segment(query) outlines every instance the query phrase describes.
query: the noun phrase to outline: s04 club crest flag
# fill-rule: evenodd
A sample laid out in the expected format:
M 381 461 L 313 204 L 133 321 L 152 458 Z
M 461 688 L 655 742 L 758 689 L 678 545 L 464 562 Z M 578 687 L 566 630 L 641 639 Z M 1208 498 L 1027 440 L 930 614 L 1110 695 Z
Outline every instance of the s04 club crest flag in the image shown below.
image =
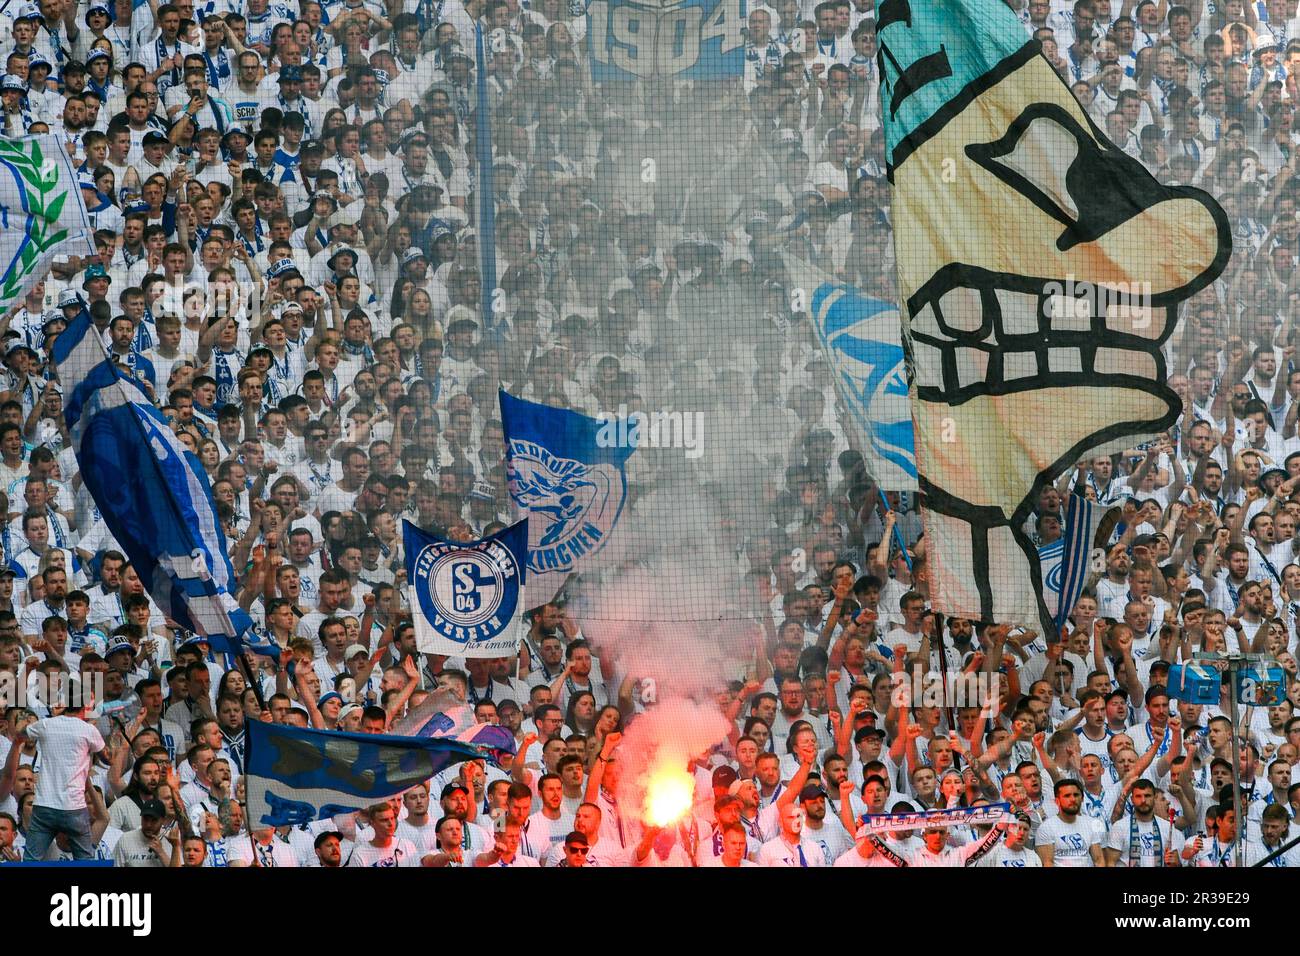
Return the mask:
M 1214 282 L 1228 262 L 1231 238 L 1228 220 L 1211 196 L 1194 188 L 1165 186 L 1099 131 L 1003 0 L 882 0 L 877 9 L 882 108 L 904 337 L 912 379 L 910 385 L 934 609 L 951 615 L 1049 628 L 1036 545 L 1024 528 L 1041 488 L 1081 457 L 1107 454 L 1173 426 L 1181 409 L 1160 348 L 1176 327 L 1179 304 Z
M 494 535 L 472 542 L 453 542 L 425 532 L 407 520 L 403 522 L 407 577 L 419 651 L 450 656 L 491 658 L 512 656 L 518 649 L 517 631 L 510 626 L 519 603 L 521 586 L 525 583 L 528 523 L 526 519 Z

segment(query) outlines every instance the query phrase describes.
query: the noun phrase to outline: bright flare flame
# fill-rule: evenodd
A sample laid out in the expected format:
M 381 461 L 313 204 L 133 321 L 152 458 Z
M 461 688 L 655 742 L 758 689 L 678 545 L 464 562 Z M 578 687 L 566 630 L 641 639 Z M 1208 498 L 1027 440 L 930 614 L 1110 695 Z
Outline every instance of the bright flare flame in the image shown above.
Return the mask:
M 652 826 L 665 827 L 674 823 L 688 813 L 693 804 L 694 790 L 694 780 L 685 770 L 665 769 L 657 770 L 650 778 L 645 797 L 646 822 Z

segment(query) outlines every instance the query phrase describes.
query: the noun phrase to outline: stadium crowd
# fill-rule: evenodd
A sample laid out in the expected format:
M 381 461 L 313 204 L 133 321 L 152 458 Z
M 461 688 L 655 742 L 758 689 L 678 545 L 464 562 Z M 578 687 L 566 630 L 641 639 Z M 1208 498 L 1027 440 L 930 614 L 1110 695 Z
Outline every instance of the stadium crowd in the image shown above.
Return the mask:
M 590 81 L 585 3 L 560 0 L 43 1 L 0 6 L 4 135 L 55 134 L 77 162 L 99 257 L 61 259 L 1 326 L 5 339 L 0 445 L 4 570 L 0 572 L 0 672 L 32 692 L 3 710 L 0 740 L 0 861 L 97 859 L 123 866 L 1231 866 L 1239 833 L 1251 864 L 1298 836 L 1296 622 L 1300 607 L 1300 370 L 1295 108 L 1300 32 L 1295 0 L 1178 5 L 1132 0 L 1028 0 L 1019 15 L 1100 128 L 1161 178 L 1211 190 L 1234 222 L 1234 255 L 1225 277 L 1189 304 L 1167 351 L 1185 413 L 1168 436 L 1117 456 L 1082 461 L 1044 494 L 1026 530 L 1045 546 L 1060 538 L 1064 497 L 1076 493 L 1119 509 L 1120 522 L 1062 636 L 948 618 L 929 611 L 926 546 L 914 494 L 881 496 L 840 425 L 832 374 L 783 270 L 784 251 L 886 300 L 894 297 L 873 0 L 784 1 L 747 7 L 743 77 L 733 90 L 682 81 L 632 96 Z M 668 827 L 645 826 L 619 796 L 622 730 L 653 704 L 561 600 L 529 611 L 518 657 L 466 660 L 419 654 L 407 608 L 401 519 L 456 540 L 475 540 L 512 520 L 496 390 L 582 411 L 706 409 L 720 392 L 743 396 L 754 441 L 768 442 L 764 524 L 731 552 L 764 640 L 715 697 L 733 733 L 695 761 L 696 806 Z M 141 383 L 206 470 L 240 584 L 237 597 L 282 659 L 250 655 L 243 670 L 165 618 L 114 541 L 78 476 L 48 346 L 86 307 L 119 369 Z M 380 734 L 437 689 L 515 733 L 519 756 L 501 766 L 471 760 L 367 811 L 291 828 L 245 825 L 242 780 L 248 720 Z M 692 217 L 683 178 L 640 176 L 672 111 L 726 95 L 739 111 L 713 149 L 747 157 L 735 215 Z M 1195 650 L 1272 652 L 1288 674 L 1287 703 L 1242 710 L 1170 699 L 1164 678 Z M 482 30 L 493 122 L 497 288 L 483 295 L 477 226 L 476 38 Z M 858 835 L 860 816 L 1003 802 L 1013 805 L 1009 822 Z M 984 679 L 990 702 L 900 698 L 915 670 Z M 706 324 L 726 312 L 758 317 L 758 348 L 714 362 L 729 345 Z M 63 708 L 39 693 L 55 672 L 103 687 L 92 709 Z M 1232 802 L 1232 735 L 1240 740 L 1241 821 Z M 1300 866 L 1300 850 L 1287 850 L 1269 865 Z M 642 493 L 663 475 L 635 474 Z

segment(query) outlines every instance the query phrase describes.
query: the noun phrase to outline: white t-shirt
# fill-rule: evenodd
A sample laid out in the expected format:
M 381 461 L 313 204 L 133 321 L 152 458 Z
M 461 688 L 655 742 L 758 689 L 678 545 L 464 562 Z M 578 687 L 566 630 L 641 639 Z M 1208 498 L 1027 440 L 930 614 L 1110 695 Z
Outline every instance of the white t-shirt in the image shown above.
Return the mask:
M 802 835 L 803 841 L 817 844 L 822 850 L 824 860 L 832 861 L 854 846 L 854 840 L 845 830 L 841 822 L 828 814 L 820 829 L 814 829 L 810 826 L 806 826 Z
M 827 865 L 821 846 L 804 835 L 798 844 L 792 847 L 779 834 L 776 838 L 763 844 L 758 853 L 757 863 L 762 866 L 775 867 L 823 867 Z
M 84 789 L 93 754 L 103 751 L 105 744 L 104 739 L 94 725 L 75 717 L 60 716 L 39 720 L 27 727 L 26 734 L 40 749 L 42 770 L 37 779 L 34 805 L 59 810 L 81 810 L 86 808 Z
M 1026 846 L 1018 850 L 1012 850 L 1003 843 L 989 852 L 986 856 L 976 863 L 976 867 L 1025 868 L 1042 867 L 1042 861 L 1035 851 Z
M 539 859 L 543 859 L 555 844 L 561 842 L 574 828 L 574 814 L 566 813 L 562 808 L 559 819 L 551 820 L 539 811 L 530 815 L 523 828 L 518 852 Z
M 587 857 L 587 866 L 606 867 L 629 867 L 637 865 L 634 858 L 635 848 L 624 848 L 619 846 L 617 842 L 598 837 L 590 847 Z M 558 867 L 564 860 L 564 843 L 561 841 L 554 844 L 543 861 L 546 867 Z
M 428 821 L 422 826 L 418 827 L 413 825 L 407 820 L 399 821 L 395 837 L 399 840 L 406 840 L 413 844 L 421 854 L 438 853 L 436 827 L 437 817 L 429 814 Z
M 1035 836 L 1035 847 L 1054 846 L 1053 866 L 1065 867 L 1090 867 L 1094 865 L 1090 852 L 1090 847 L 1101 843 L 1105 835 L 1104 825 L 1099 821 L 1080 813 L 1073 823 L 1067 823 L 1058 816 L 1050 817 L 1039 826 Z
M 387 847 L 380 848 L 367 841 L 356 845 L 345 864 L 348 867 L 408 867 L 419 866 L 421 857 L 414 844 L 410 840 L 395 837 Z
M 119 838 L 113 852 L 113 862 L 115 867 L 149 868 L 147 867 L 161 868 L 165 865 L 158 855 L 149 845 L 143 830 L 132 830 L 125 833 Z M 169 852 L 179 852 L 173 848 Z
M 864 858 L 858 851 L 856 845 L 835 859 L 833 867 L 880 867 L 892 868 L 897 865 L 878 851 L 870 856 Z
M 1173 828 L 1167 820 L 1161 820 L 1155 817 L 1145 823 L 1126 815 L 1110 827 L 1105 843 L 1106 849 L 1119 850 L 1121 854 L 1117 866 L 1129 866 L 1131 827 L 1135 825 L 1140 845 L 1139 867 L 1164 867 L 1164 852 L 1171 848 L 1180 853 L 1185 841 L 1181 832 Z
M 491 865 L 492 867 L 515 868 L 537 868 L 541 865 L 536 858 L 524 855 L 517 852 L 510 862 L 500 859 Z
M 268 847 L 257 843 L 259 865 L 280 868 L 295 868 L 299 865 L 297 855 L 291 846 L 277 838 L 273 838 Z M 227 856 L 231 864 L 238 863 L 243 866 L 253 866 L 254 852 L 247 834 L 243 838 L 227 842 Z

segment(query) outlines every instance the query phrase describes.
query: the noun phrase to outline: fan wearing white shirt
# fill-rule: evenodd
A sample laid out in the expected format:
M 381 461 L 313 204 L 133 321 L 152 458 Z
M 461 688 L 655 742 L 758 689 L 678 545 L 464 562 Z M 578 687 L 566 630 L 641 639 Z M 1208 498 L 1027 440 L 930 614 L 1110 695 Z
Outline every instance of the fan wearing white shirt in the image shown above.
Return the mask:
M 1103 823 L 1092 818 L 1080 815 L 1082 804 L 1082 787 L 1076 780 L 1065 779 L 1057 782 L 1054 789 L 1058 813 L 1039 825 L 1035 838 L 1035 847 L 1044 867 L 1077 867 L 1104 866 L 1101 844 L 1105 834 Z
M 519 852 L 522 830 L 519 824 L 508 818 L 503 829 L 496 834 L 492 849 L 475 857 L 474 862 L 475 867 L 512 867 L 535 868 L 541 866 L 536 858 L 524 855 Z
M 235 868 L 256 866 L 266 868 L 297 868 L 298 859 L 290 845 L 277 838 L 274 827 L 259 827 L 252 830 L 252 840 L 240 839 L 227 846 L 229 866 Z
M 420 856 L 414 844 L 408 839 L 396 837 L 398 823 L 396 811 L 389 803 L 382 803 L 369 807 L 368 814 L 373 833 L 370 840 L 357 844 L 346 862 L 345 867 L 413 867 L 420 865 Z
M 30 723 L 23 729 L 28 739 L 36 744 L 44 758 L 37 779 L 31 816 L 26 833 L 25 861 L 41 861 L 57 833 L 66 833 L 71 841 L 74 860 L 93 860 L 95 851 L 85 793 L 93 756 L 104 749 L 105 743 L 99 731 L 85 719 L 86 707 L 67 709 L 55 706 L 55 716 Z M 80 687 L 75 685 L 68 690 L 75 696 L 80 694 Z
M 818 843 L 803 839 L 807 812 L 799 805 L 793 802 L 780 809 L 780 832 L 777 837 L 764 843 L 760 849 L 756 861 L 760 866 L 777 867 L 823 867 L 828 865 L 821 847 Z
M 1259 842 L 1251 840 L 1246 843 L 1245 861 L 1247 866 L 1255 866 L 1275 853 L 1295 837 L 1289 830 L 1290 822 L 1285 805 L 1273 804 L 1265 808 L 1260 824 L 1259 830 L 1261 838 Z M 1268 867 L 1300 867 L 1300 849 L 1293 847 L 1264 865 Z
M 917 868 L 934 868 L 965 867 L 974 865 L 1000 842 L 1009 825 L 1005 820 L 999 823 L 980 839 L 957 847 L 950 846 L 948 841 L 949 827 L 926 827 L 923 831 L 921 845 L 911 851 L 906 858 L 908 867 Z
M 430 783 L 426 781 L 403 793 L 403 803 L 407 815 L 398 822 L 396 834 L 399 840 L 406 840 L 414 845 L 421 856 L 437 850 L 436 819 L 429 814 L 430 798 Z
M 1156 787 L 1148 780 L 1139 779 L 1134 784 L 1131 792 L 1132 812 L 1120 817 L 1109 829 L 1103 852 L 1108 866 L 1147 867 L 1165 867 L 1172 853 L 1181 855 L 1188 862 L 1196 853 L 1191 847 L 1184 849 L 1184 836 L 1167 821 L 1156 818 Z M 1138 860 L 1131 856 L 1137 850 Z
M 1004 843 L 994 848 L 980 859 L 976 865 L 982 868 L 1029 868 L 1042 867 L 1042 860 L 1029 845 L 1031 826 L 1027 817 L 1020 815 L 1017 820 L 1008 827 Z
M 548 773 L 542 775 L 537 784 L 537 789 L 542 805 L 540 810 L 527 816 L 522 825 L 522 847 L 526 854 L 541 859 L 558 843 L 562 842 L 567 834 L 573 830 L 574 814 L 563 807 L 563 782 L 557 774 Z M 531 795 L 528 802 L 531 808 Z
M 715 862 L 700 864 L 734 868 L 758 866 L 748 858 L 749 839 L 743 827 L 738 824 L 729 824 L 722 827 L 714 839 L 720 841 L 721 851 Z

